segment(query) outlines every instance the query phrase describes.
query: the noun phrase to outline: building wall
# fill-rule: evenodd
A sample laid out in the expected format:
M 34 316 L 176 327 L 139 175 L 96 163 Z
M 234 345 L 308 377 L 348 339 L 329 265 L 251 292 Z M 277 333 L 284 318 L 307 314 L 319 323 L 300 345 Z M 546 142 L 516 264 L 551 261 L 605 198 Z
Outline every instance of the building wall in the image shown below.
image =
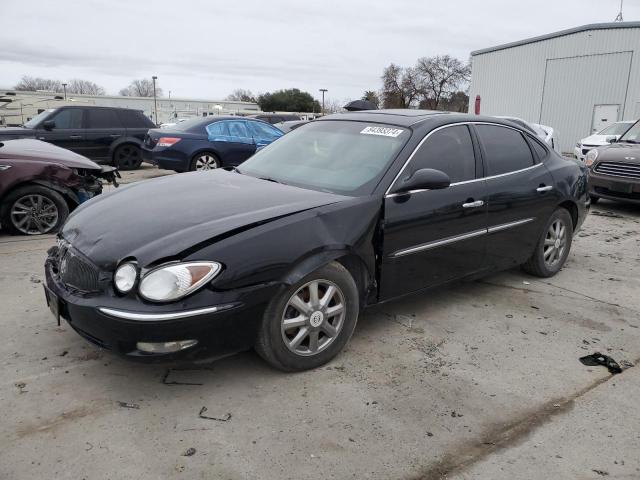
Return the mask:
M 562 152 L 570 152 L 575 142 L 591 133 L 594 106 L 601 104 L 620 104 L 619 120 L 635 119 L 640 113 L 640 27 L 590 30 L 484 53 L 472 54 L 472 78 L 470 90 L 470 111 L 472 111 L 476 95 L 481 95 L 481 113 L 488 115 L 508 115 L 520 117 L 531 122 L 549 125 L 557 131 Z

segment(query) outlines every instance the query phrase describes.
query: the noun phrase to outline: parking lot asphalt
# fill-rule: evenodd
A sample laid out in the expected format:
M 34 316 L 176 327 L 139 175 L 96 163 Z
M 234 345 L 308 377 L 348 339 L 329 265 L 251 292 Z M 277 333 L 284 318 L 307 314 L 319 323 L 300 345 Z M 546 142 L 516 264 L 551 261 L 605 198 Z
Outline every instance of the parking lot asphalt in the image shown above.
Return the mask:
M 344 352 L 324 368 L 297 374 L 285 374 L 269 368 L 253 351 L 189 368 L 129 363 L 87 343 L 64 324 L 58 328 L 46 306 L 42 289 L 44 255 L 55 239 L 0 236 L 0 296 L 1 360 L 0 479 L 84 478 L 335 479 L 505 478 L 640 478 L 640 417 L 637 406 L 640 390 L 640 369 L 629 367 L 617 376 L 598 366 L 584 366 L 578 357 L 596 352 L 606 353 L 626 366 L 640 361 L 640 209 L 602 201 L 593 210 L 576 239 L 566 267 L 554 278 L 538 279 L 515 270 L 405 298 L 369 309 L 361 315 L 355 334 Z M 146 169 L 130 175 L 132 180 L 162 172 Z

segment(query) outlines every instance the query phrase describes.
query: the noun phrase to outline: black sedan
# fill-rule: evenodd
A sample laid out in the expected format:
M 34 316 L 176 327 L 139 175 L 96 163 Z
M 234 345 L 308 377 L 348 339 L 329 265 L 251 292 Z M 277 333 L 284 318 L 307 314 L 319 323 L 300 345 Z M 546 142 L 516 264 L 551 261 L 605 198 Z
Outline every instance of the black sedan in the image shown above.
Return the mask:
M 589 207 L 586 166 L 561 157 L 529 133 L 499 119 L 455 114 L 394 110 L 330 115 L 285 135 L 234 170 L 194 173 L 142 182 L 98 198 L 71 214 L 46 262 L 46 290 L 50 308 L 87 340 L 133 359 L 182 359 L 222 355 L 254 347 L 272 366 L 289 371 L 314 368 L 332 359 L 347 343 L 363 308 L 398 296 L 520 265 L 529 273 L 548 278 L 559 271 L 568 256 L 574 232 L 581 226 Z
M 216 117 L 195 118 L 181 122 L 169 128 L 150 130 L 144 140 L 143 151 L 143 159 L 164 169 L 174 170 L 178 172 L 211 170 L 220 167 L 237 166 L 261 149 L 283 135 L 282 131 L 265 122 L 248 118 L 215 116 Z

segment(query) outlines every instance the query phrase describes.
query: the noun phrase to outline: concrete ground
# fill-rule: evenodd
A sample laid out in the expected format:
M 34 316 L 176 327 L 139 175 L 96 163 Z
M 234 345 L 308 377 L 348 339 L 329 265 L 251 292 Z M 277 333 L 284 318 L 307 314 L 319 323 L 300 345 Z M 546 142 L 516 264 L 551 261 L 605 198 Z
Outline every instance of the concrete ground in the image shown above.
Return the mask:
M 189 370 L 128 363 L 88 344 L 64 324 L 58 328 L 46 307 L 41 284 L 45 251 L 54 243 L 53 236 L 38 238 L 0 237 L 0 325 L 3 341 L 0 345 L 0 478 L 5 479 L 347 479 L 543 479 L 640 478 L 640 412 L 640 369 L 630 368 L 612 377 L 605 368 L 585 366 L 577 358 L 597 351 L 609 354 L 619 362 L 637 363 L 640 357 L 640 208 L 601 202 L 578 235 L 566 267 L 555 278 L 540 280 L 516 270 L 388 303 L 364 312 L 348 348 L 325 368 L 298 374 L 284 374 L 267 367 L 255 353 L 247 352 Z M 146 169 L 134 177 L 159 173 Z

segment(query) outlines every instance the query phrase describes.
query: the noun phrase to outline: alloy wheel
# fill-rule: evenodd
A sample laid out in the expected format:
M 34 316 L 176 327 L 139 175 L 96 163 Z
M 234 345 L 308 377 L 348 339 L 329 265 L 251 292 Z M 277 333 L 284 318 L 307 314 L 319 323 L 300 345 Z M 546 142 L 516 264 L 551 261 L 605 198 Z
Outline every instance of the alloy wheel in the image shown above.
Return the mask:
M 196 158 L 196 163 L 195 167 L 196 171 L 201 171 L 210 170 L 218 168 L 218 164 L 217 160 L 213 155 L 209 154 L 203 154 Z
M 54 229 L 58 221 L 59 215 L 58 208 L 53 200 L 43 195 L 37 194 L 32 194 L 21 197 L 12 205 L 10 214 L 13 226 L 22 233 L 30 235 L 47 233 Z
M 315 355 L 329 347 L 338 338 L 343 326 L 346 312 L 344 295 L 339 287 L 334 283 L 328 280 L 316 279 L 302 286 L 292 295 L 285 306 L 281 321 L 281 327 L 282 339 L 289 350 L 297 355 L 306 356 Z
M 119 147 L 116 153 L 116 166 L 123 170 L 129 170 L 137 168 L 141 162 L 141 152 L 137 147 L 128 145 L 123 146 Z
M 566 226 L 562 220 L 557 219 L 552 222 L 547 231 L 543 247 L 544 261 L 548 268 L 554 268 L 562 259 L 566 248 L 567 240 L 567 230 Z

